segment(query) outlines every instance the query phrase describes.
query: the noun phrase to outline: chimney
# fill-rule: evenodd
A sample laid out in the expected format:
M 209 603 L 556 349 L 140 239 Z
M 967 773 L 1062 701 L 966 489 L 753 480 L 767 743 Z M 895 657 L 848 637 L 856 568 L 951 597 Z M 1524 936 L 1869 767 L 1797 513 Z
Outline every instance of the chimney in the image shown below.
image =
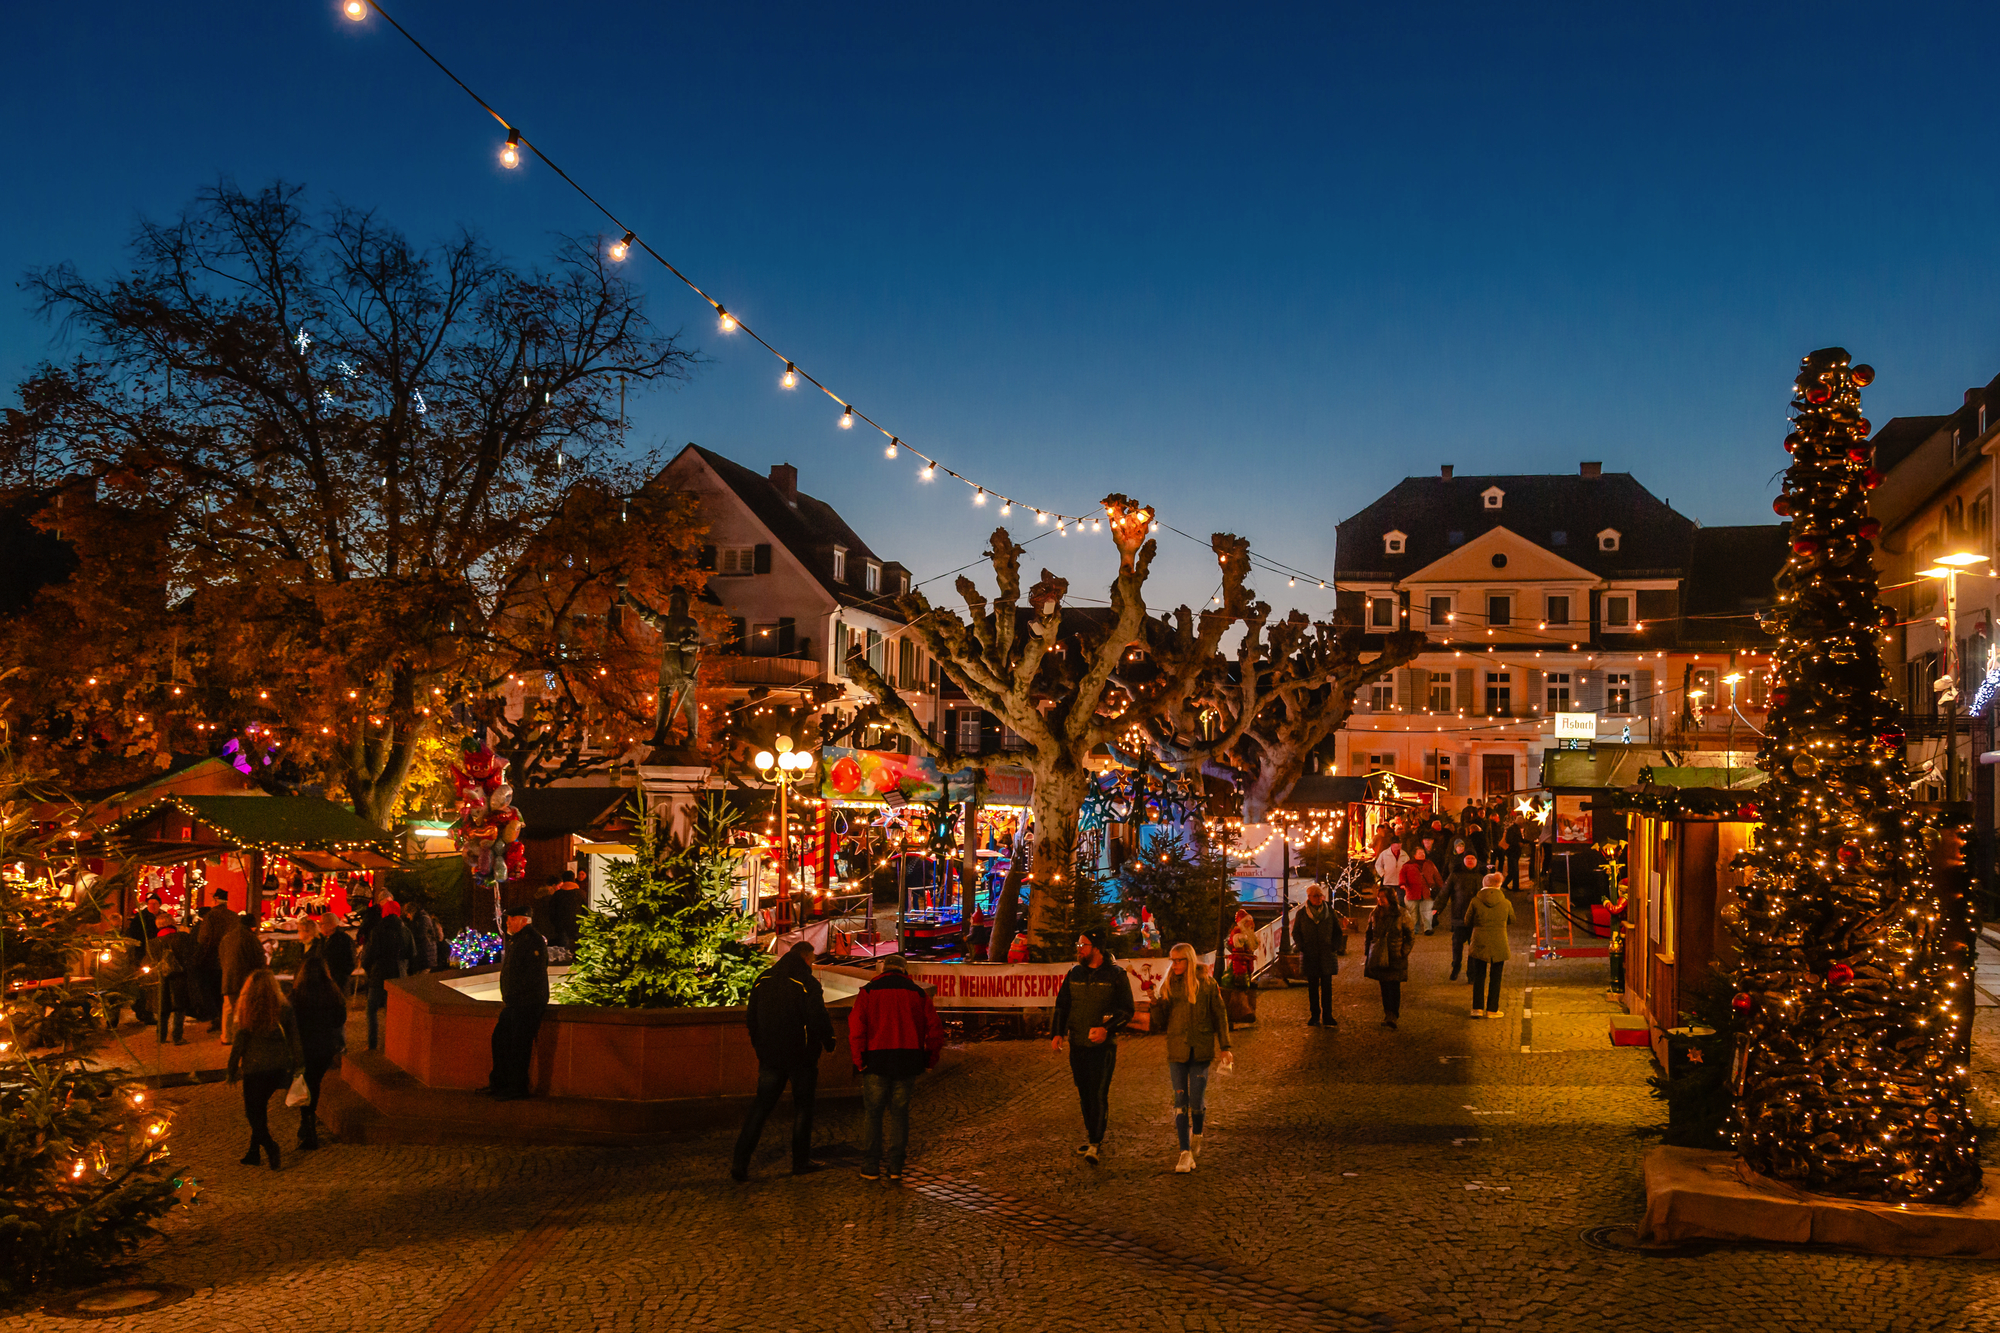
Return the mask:
M 787 502 L 796 505 L 798 472 L 795 466 L 785 463 L 771 466 L 769 480 Z
M 1602 461 L 1583 461 L 1580 466 L 1580 476 L 1587 478 L 1596 478 L 1602 476 Z
M 1964 390 L 1964 406 L 1968 407 L 1975 406 L 1981 395 L 1981 389 L 1975 387 Z
M 1441 466 L 1440 470 L 1441 478 L 1447 481 L 1452 480 L 1454 472 L 1454 465 L 1446 464 Z

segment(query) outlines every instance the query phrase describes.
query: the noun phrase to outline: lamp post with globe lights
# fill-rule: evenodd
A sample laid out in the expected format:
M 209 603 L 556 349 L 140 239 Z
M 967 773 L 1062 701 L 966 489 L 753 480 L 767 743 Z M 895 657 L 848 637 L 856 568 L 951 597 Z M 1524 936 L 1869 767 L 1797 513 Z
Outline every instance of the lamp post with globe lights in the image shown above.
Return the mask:
M 787 800 L 790 784 L 804 779 L 817 763 L 810 753 L 796 750 L 790 736 L 779 736 L 774 743 L 775 755 L 770 751 L 759 751 L 754 757 L 754 765 L 766 779 L 776 784 L 778 789 L 778 830 L 777 837 L 780 903 L 785 902 L 790 896 L 789 861 L 789 833 Z M 794 908 L 796 929 L 804 929 L 804 895 L 802 891 Z

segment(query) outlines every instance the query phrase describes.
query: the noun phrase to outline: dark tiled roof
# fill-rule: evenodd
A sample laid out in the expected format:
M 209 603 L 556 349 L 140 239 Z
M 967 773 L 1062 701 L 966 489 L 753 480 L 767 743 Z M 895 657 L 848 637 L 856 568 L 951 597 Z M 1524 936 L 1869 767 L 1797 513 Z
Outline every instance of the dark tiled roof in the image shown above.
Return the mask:
M 1595 477 L 1559 474 L 1406 478 L 1376 502 L 1338 525 L 1336 573 L 1339 578 L 1405 578 L 1494 527 L 1504 527 L 1601 576 L 1675 576 L 1683 562 L 1694 523 L 1652 495 L 1628 473 L 1608 473 Z M 1595 535 L 1608 527 L 1621 533 L 1618 551 L 1598 551 Z M 1404 555 L 1385 555 L 1383 537 L 1392 530 L 1407 536 Z M 1504 494 L 1501 509 L 1486 509 L 1481 494 L 1496 485 Z M 1558 543 L 1552 535 L 1561 532 L 1567 539 Z
M 597 827 L 612 820 L 624 806 L 638 800 L 632 789 L 619 787 L 549 787 L 524 790 L 515 793 L 514 803 L 522 816 L 524 836 L 545 837 L 577 833 Z
M 1873 465 L 1879 470 L 1885 472 L 1899 463 L 1950 418 L 1941 415 L 1892 418 L 1877 430 L 1871 441 L 1874 449 Z
M 1789 529 L 1785 524 L 1699 528 L 1692 535 L 1683 592 L 1680 641 L 1683 646 L 1761 644 L 1769 640 L 1753 616 L 1775 604 L 1774 580 L 1789 556 Z
M 860 580 L 865 561 L 872 559 L 887 566 L 829 504 L 799 492 L 791 503 L 769 478 L 705 448 L 692 444 L 686 447 L 698 454 L 764 525 L 814 576 L 827 592 L 844 605 L 864 607 L 891 620 L 902 619 L 890 598 L 866 592 Z M 836 546 L 845 548 L 851 584 L 837 583 L 833 577 L 833 551 Z

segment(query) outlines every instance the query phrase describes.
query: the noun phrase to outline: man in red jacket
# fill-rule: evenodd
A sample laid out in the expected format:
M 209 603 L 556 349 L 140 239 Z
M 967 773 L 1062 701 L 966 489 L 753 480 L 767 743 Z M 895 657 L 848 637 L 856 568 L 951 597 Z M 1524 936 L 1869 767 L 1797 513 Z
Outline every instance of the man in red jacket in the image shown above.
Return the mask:
M 874 1181 L 885 1171 L 891 1183 L 900 1182 L 907 1145 L 910 1098 L 918 1075 L 936 1065 L 946 1039 L 943 1024 L 928 994 L 908 976 L 906 962 L 900 955 L 883 958 L 883 973 L 859 992 L 849 1022 L 849 1040 L 856 1068 L 862 1075 L 865 1127 L 862 1179 Z M 885 1164 L 883 1138 L 885 1110 L 888 1116 L 888 1140 Z

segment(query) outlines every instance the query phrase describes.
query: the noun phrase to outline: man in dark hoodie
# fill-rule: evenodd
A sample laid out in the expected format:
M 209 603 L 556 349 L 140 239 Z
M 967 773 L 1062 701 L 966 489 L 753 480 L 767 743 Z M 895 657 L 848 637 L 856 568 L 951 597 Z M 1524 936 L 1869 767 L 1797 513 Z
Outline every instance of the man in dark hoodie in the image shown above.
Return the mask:
M 546 941 L 526 913 L 517 909 L 504 920 L 508 935 L 502 958 L 500 976 L 502 1007 L 491 1040 L 493 1064 L 487 1091 L 498 1101 L 522 1100 L 532 1095 L 531 1065 L 534 1045 L 550 1002 Z M 391 916 L 377 926 L 378 936 L 397 923 Z
M 1091 1165 L 1098 1164 L 1108 1116 L 1108 1095 L 1116 1064 L 1115 1034 L 1131 1023 L 1135 1010 L 1129 977 L 1110 956 L 1108 933 L 1099 926 L 1077 938 L 1078 964 L 1065 975 L 1056 999 L 1052 1048 L 1060 1051 L 1067 1036 L 1070 1043 L 1070 1068 L 1078 1091 L 1088 1140 L 1076 1150 Z
M 937 1065 L 946 1038 L 942 1021 L 928 993 L 908 976 L 907 963 L 900 955 L 884 958 L 882 974 L 861 989 L 849 1019 L 849 1042 L 856 1069 L 862 1076 L 865 1135 L 861 1178 L 876 1181 L 885 1168 L 890 1183 L 900 1182 L 907 1146 L 910 1099 L 919 1074 Z M 888 1118 L 888 1143 L 884 1158 L 883 1131 L 885 1110 Z
M 818 1062 L 822 1051 L 833 1051 L 837 1043 L 819 981 L 811 975 L 812 946 L 802 941 L 796 944 L 755 982 L 748 1001 L 747 1022 L 759 1065 L 756 1098 L 740 1134 L 732 1158 L 731 1175 L 737 1182 L 747 1180 L 749 1165 L 764 1126 L 788 1082 L 791 1087 L 795 1114 L 792 1142 L 792 1171 L 796 1176 L 820 1169 L 810 1158 Z

